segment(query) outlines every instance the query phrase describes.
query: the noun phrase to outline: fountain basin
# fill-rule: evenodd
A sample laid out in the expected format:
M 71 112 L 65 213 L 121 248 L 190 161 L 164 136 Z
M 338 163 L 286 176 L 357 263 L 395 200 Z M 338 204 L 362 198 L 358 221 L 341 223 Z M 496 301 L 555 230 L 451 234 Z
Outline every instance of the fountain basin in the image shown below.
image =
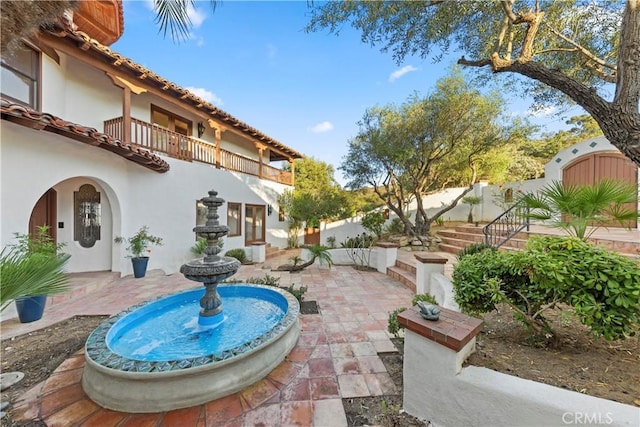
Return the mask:
M 169 356 L 165 357 L 153 352 L 128 351 L 126 346 L 119 346 L 119 340 L 138 325 L 144 324 L 149 318 L 157 317 L 183 304 L 191 308 L 194 317 L 198 316 L 198 301 L 205 289 L 182 292 L 150 302 L 131 307 L 102 323 L 88 338 L 85 348 L 85 365 L 82 381 L 83 389 L 91 399 L 103 407 L 119 411 L 136 413 L 159 412 L 198 405 L 237 392 L 263 378 L 280 363 L 296 344 L 300 331 L 298 320 L 299 304 L 293 295 L 279 288 L 257 285 L 228 285 L 220 284 L 217 290 L 231 308 L 234 295 L 252 295 L 253 299 L 263 300 L 263 304 L 274 304 L 283 310 L 282 315 L 273 322 L 273 326 L 264 328 L 265 320 L 259 320 L 260 327 L 240 341 L 232 339 L 228 346 L 209 345 L 210 337 L 215 335 L 217 326 L 210 329 L 200 326 L 195 329 L 186 329 L 172 340 L 168 339 Z M 201 343 L 187 350 L 187 342 L 202 339 Z M 250 318 L 253 309 L 247 308 L 243 315 Z M 185 346 L 184 355 L 177 354 Z

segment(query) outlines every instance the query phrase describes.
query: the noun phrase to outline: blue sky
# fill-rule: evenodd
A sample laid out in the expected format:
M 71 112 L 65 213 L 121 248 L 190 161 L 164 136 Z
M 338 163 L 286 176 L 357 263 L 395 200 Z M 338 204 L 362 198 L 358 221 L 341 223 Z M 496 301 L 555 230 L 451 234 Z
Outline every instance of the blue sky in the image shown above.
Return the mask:
M 338 181 L 342 184 L 346 182 L 337 168 L 348 149 L 348 140 L 357 134 L 359 121 L 367 108 L 391 103 L 400 104 L 415 92 L 425 94 L 432 90 L 437 79 L 446 75 L 459 53 L 435 65 L 430 59 L 410 57 L 398 65 L 389 54 L 362 43 L 358 32 L 346 26 L 338 37 L 326 31 L 308 34 L 303 31 L 310 18 L 307 1 L 223 1 L 213 13 L 208 1 L 199 1 L 190 15 L 194 25 L 188 40 L 178 43 L 158 33 L 150 0 L 138 1 L 124 0 L 124 34 L 111 48 L 173 82 L 190 90 L 255 128 L 304 154 L 334 165 Z M 535 123 L 545 125 L 550 132 L 563 127 L 565 118 L 550 110 L 532 117 Z M 530 102 L 522 98 L 509 103 L 512 114 L 526 115 Z

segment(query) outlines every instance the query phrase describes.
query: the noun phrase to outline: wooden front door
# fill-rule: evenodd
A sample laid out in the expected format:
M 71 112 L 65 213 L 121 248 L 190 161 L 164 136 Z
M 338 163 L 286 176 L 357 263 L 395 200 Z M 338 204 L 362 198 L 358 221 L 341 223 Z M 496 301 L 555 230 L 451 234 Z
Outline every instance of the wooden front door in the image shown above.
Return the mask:
M 253 205 L 245 204 L 245 244 L 249 245 L 255 242 L 265 242 L 265 205 Z
M 37 227 L 45 225 L 49 225 L 49 233 L 52 239 L 56 242 L 57 234 L 57 192 L 53 189 L 49 189 L 37 202 L 31 214 L 29 222 L 29 234 L 32 236 L 37 236 Z
M 622 181 L 628 184 L 637 185 L 638 181 L 638 169 L 634 163 L 620 153 L 610 152 L 596 153 L 583 156 L 568 165 L 563 171 L 563 183 L 570 185 L 590 185 L 605 179 L 609 179 Z M 637 227 L 637 220 L 629 223 L 625 224 L 626 227 L 633 228 Z M 625 204 L 625 208 L 637 210 L 637 204 Z M 621 224 L 613 222 L 610 226 L 615 227 Z

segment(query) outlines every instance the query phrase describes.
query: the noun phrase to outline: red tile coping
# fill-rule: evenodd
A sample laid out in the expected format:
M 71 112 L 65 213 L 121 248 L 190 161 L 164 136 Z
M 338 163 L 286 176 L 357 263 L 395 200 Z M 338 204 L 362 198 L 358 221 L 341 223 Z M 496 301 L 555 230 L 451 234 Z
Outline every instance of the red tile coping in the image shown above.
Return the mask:
M 397 248 L 401 247 L 397 244 L 388 242 L 379 242 L 375 244 L 375 246 L 383 248 Z
M 397 315 L 399 323 L 409 330 L 455 351 L 459 351 L 480 332 L 482 325 L 482 321 L 455 311 L 440 307 L 440 318 L 436 321 L 426 320 L 420 316 L 418 307 L 415 306 Z
M 419 262 L 429 264 L 446 264 L 448 260 L 446 258 L 439 255 L 433 254 L 424 255 L 420 254 L 415 254 L 414 256 Z

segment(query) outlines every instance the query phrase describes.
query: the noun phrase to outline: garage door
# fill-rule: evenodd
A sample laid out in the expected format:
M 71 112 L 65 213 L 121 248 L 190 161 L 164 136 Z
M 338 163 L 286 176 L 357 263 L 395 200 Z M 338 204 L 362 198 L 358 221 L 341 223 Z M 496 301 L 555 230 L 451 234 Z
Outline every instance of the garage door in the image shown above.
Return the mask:
M 610 153 L 596 153 L 583 156 L 568 165 L 563 171 L 563 183 L 571 185 L 589 185 L 606 178 L 623 181 L 629 184 L 637 185 L 638 181 L 638 169 L 633 162 L 619 153 L 612 152 Z M 631 228 L 637 228 L 637 221 L 635 221 L 624 225 Z M 637 204 L 629 204 L 624 207 L 632 209 L 637 209 Z M 619 226 L 619 222 L 610 226 Z

